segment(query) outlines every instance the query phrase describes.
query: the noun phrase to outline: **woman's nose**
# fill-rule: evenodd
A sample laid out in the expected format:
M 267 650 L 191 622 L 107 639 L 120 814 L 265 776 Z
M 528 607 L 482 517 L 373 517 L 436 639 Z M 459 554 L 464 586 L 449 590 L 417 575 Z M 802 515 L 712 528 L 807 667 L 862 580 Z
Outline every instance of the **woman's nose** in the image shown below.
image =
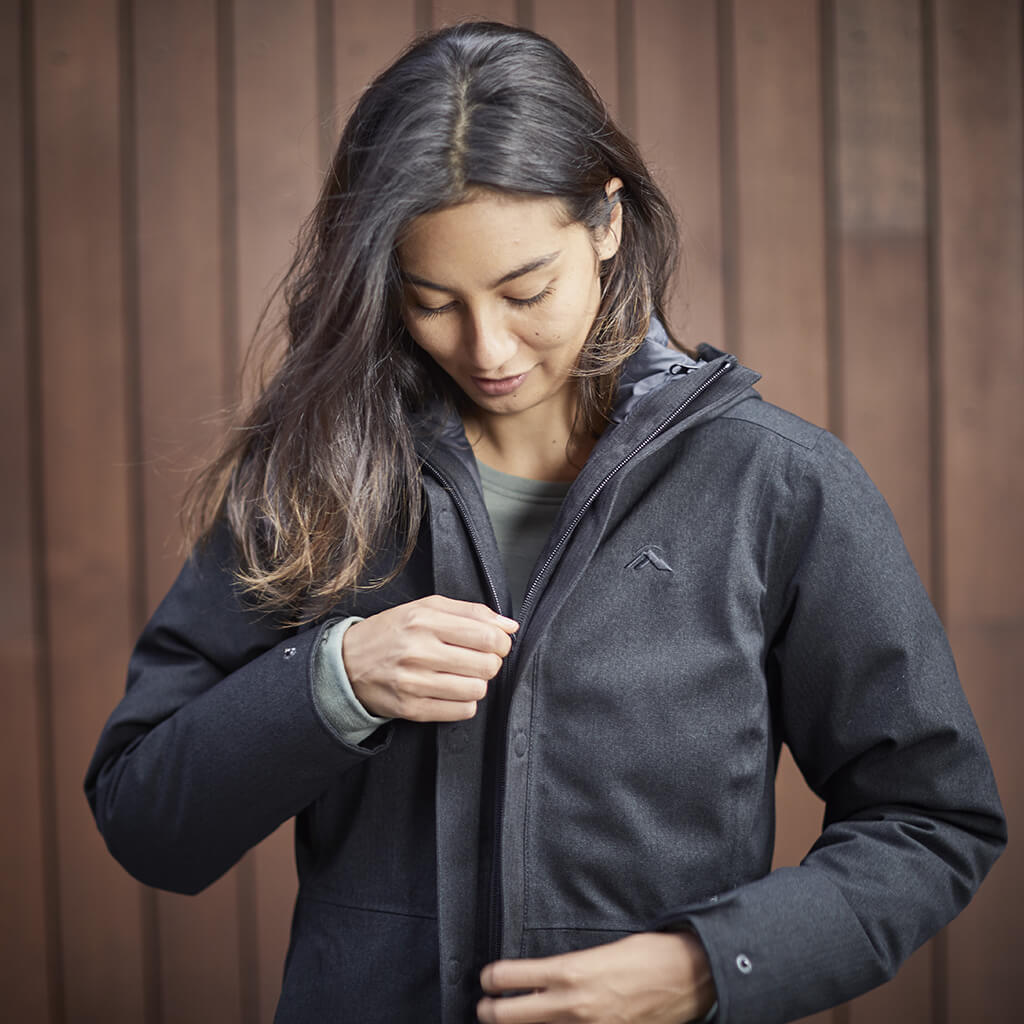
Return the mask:
M 488 374 L 506 367 L 514 355 L 517 347 L 515 339 L 499 314 L 478 312 L 471 315 L 467 327 L 467 346 L 476 369 Z

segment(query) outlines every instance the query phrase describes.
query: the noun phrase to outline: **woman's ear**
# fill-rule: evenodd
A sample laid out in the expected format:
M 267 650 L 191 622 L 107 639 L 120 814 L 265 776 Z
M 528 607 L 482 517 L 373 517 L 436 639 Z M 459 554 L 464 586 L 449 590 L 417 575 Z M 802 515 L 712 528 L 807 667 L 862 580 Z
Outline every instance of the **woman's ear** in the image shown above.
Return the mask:
M 596 242 L 597 255 L 601 261 L 608 260 L 616 254 L 621 244 L 623 211 L 620 193 L 623 187 L 623 183 L 619 177 L 612 177 L 605 185 L 606 200 L 610 206 L 609 221 L 607 226 L 599 230 Z

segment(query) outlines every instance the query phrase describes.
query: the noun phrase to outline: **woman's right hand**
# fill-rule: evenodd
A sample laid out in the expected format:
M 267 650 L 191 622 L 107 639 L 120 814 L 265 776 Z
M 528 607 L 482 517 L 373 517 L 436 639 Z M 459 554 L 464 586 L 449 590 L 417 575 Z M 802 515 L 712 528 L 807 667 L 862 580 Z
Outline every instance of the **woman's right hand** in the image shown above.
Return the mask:
M 380 612 L 350 626 L 343 636 L 342 656 L 353 692 L 369 713 L 379 717 L 400 718 L 424 722 L 458 721 L 474 717 L 478 701 L 486 695 L 488 681 L 497 674 L 519 624 L 484 605 L 433 595 Z

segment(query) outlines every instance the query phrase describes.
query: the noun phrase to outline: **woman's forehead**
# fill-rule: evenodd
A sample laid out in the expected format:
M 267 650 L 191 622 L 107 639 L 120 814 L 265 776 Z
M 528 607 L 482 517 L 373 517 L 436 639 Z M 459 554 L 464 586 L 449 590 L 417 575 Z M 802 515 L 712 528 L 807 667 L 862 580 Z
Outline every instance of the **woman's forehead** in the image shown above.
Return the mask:
M 451 273 L 496 282 L 509 270 L 561 251 L 569 244 L 575 229 L 587 235 L 580 224 L 567 224 L 564 205 L 559 199 L 475 189 L 459 204 L 421 215 L 410 224 L 398 247 L 399 263 L 406 274 L 441 282 Z

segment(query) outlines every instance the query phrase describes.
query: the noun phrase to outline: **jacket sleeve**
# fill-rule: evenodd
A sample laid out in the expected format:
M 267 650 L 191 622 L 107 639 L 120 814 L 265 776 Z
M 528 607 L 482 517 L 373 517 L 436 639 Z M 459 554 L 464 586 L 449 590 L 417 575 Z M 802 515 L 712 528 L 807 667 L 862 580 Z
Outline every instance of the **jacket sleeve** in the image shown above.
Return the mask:
M 247 607 L 233 580 L 233 542 L 222 526 L 192 556 L 141 635 L 130 660 L 126 693 L 106 724 L 85 778 L 86 793 L 100 830 L 113 856 L 142 883 L 192 894 L 214 881 L 251 847 L 314 800 L 342 772 L 350 770 L 389 745 L 391 726 L 384 725 L 361 747 L 346 742 L 319 709 L 312 685 L 316 649 L 326 626 L 300 631 L 282 629 L 267 616 Z
M 823 433 L 813 451 L 802 450 L 778 480 L 777 508 L 789 510 L 778 524 L 779 552 L 773 569 L 779 595 L 765 666 L 777 733 L 789 746 L 807 782 L 826 804 L 823 832 L 798 868 L 783 868 L 704 904 L 667 915 L 660 926 L 696 930 L 708 953 L 717 985 L 721 1023 L 790 1021 L 852 997 L 890 978 L 907 956 L 962 910 L 1006 843 L 1005 824 L 988 758 L 960 685 L 942 626 L 910 561 L 890 511 L 853 456 L 833 437 Z

